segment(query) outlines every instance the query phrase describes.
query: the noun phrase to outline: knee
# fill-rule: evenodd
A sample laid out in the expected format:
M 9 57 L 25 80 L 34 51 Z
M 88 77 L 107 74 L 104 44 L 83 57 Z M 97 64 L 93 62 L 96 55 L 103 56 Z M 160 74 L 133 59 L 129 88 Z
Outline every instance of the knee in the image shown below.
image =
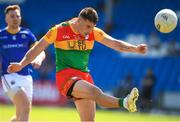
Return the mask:
M 97 87 L 93 87 L 92 89 L 93 99 L 96 100 L 97 100 L 97 98 L 103 94 L 102 90 L 101 89 Z

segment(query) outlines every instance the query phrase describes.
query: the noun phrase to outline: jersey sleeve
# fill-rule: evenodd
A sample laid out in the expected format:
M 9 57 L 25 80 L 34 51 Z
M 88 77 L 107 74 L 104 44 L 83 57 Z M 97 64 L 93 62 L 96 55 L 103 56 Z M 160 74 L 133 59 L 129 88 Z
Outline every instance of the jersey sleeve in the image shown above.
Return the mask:
M 49 30 L 43 37 L 43 39 L 47 41 L 47 42 L 51 44 L 56 40 L 57 32 L 57 26 L 55 26 Z
M 29 44 L 31 48 L 33 44 L 34 45 L 36 43 L 37 39 L 34 34 L 30 31 L 29 32 L 30 44 Z
M 95 26 L 93 31 L 95 40 L 99 42 L 103 40 L 104 38 L 110 36 L 107 34 L 102 30 L 96 27 Z

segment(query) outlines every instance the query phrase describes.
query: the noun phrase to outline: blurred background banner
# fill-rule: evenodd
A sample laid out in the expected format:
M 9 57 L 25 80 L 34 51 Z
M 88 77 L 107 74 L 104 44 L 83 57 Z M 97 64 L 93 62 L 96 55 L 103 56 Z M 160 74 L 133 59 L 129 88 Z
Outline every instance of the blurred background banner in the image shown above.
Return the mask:
M 141 55 L 126 53 L 120 53 L 106 47 L 96 42 L 90 58 L 89 68 L 96 85 L 103 89 L 105 91 L 118 97 L 123 97 L 129 92 L 132 87 L 137 87 L 140 91 L 140 99 L 138 102 L 140 111 L 149 112 L 156 110 L 180 112 L 180 102 L 174 102 L 179 101 L 180 95 L 180 25 L 179 21 L 175 30 L 168 34 L 163 34 L 157 31 L 154 25 L 154 18 L 157 12 L 162 9 L 167 8 L 171 9 L 176 12 L 179 19 L 180 17 L 180 0 L 19 0 L 14 3 L 20 4 L 23 19 L 22 26 L 29 28 L 36 36 L 39 39 L 53 26 L 77 16 L 80 10 L 88 6 L 94 7 L 97 11 L 99 15 L 99 20 L 97 27 L 102 28 L 107 33 L 113 37 L 124 40 L 133 44 L 147 43 L 149 46 L 149 52 L 145 55 Z M 55 57 L 53 44 L 46 51 L 47 56 L 40 70 L 34 70 L 32 74 L 34 79 L 34 103 L 39 105 L 48 104 L 52 104 L 67 105 L 67 101 L 61 96 L 58 93 L 55 86 Z M 5 26 L 3 11 L 7 5 L 14 4 L 13 0 L 0 0 L 0 28 L 4 28 Z M 0 88 L 0 103 L 8 103 L 6 98 L 3 94 L 2 88 Z
M 22 4 L 28 0 L 0 0 L 0 4 L 6 4 L 4 5 L 15 4 Z

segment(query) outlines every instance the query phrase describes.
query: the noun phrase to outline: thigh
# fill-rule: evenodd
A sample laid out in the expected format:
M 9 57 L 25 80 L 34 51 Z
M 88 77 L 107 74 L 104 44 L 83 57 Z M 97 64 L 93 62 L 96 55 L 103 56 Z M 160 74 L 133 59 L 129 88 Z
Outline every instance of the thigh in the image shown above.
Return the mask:
M 6 74 L 1 77 L 2 81 L 3 88 L 5 93 L 9 96 L 12 101 L 13 99 L 13 98 L 15 95 L 19 90 L 23 90 L 26 95 L 31 102 L 32 98 L 32 94 L 33 90 L 32 85 L 32 77 L 30 75 L 26 76 L 20 75 L 16 73 L 11 73 L 13 74 Z
M 86 99 L 79 99 L 81 100 L 76 100 L 74 101 L 75 105 L 80 117 L 81 121 L 94 121 L 95 116 L 96 106 L 95 101 L 90 100 Z
M 31 105 L 31 102 L 24 91 L 25 90 L 19 90 L 15 95 L 13 98 L 12 103 L 13 101 L 13 103 L 16 107 L 16 117 L 19 118 L 23 109 L 26 108 L 27 108 L 28 111 L 29 109 L 28 113 L 30 111 L 32 103 Z
M 102 91 L 96 86 L 84 80 L 80 80 L 76 82 L 73 88 L 72 93 L 71 95 L 76 98 L 82 98 L 94 100 L 95 96 L 99 96 L 97 95 L 100 94 Z
M 22 106 L 25 107 L 22 105 L 29 105 L 27 106 L 31 105 L 31 102 L 28 98 L 25 92 L 24 93 L 24 89 L 23 91 L 22 89 L 18 91 L 15 95 L 13 99 L 13 103 L 17 105 L 18 106 Z
M 93 84 L 94 84 L 93 80 L 90 74 L 86 72 L 83 72 L 79 70 L 70 68 L 65 68 L 67 69 L 64 69 L 56 73 L 56 84 L 59 91 L 63 96 L 67 96 L 67 94 L 69 90 L 73 85 L 76 81 L 81 80 L 85 80 L 90 83 Z

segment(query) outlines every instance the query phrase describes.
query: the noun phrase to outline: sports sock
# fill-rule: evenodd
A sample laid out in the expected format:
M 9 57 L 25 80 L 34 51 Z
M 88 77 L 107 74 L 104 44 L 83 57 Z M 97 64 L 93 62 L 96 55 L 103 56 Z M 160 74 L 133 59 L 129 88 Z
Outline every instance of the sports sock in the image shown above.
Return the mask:
M 124 99 L 120 98 L 119 101 L 119 107 L 124 107 Z

